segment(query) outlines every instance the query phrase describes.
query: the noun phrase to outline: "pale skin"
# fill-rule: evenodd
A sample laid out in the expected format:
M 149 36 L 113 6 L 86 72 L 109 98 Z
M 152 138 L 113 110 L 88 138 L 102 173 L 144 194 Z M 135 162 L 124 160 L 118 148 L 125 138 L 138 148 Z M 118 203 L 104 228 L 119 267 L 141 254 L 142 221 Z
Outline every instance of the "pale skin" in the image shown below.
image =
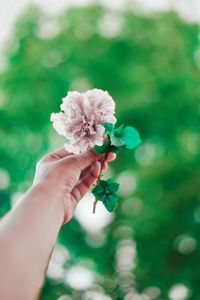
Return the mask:
M 78 203 L 96 181 L 99 176 L 101 169 L 107 169 L 107 163 L 115 159 L 115 154 L 108 152 L 106 159 L 90 150 L 82 154 L 76 155 L 67 152 L 62 148 L 44 156 L 37 165 L 33 184 L 22 198 L 4 217 L 0 223 L 0 300 L 35 300 L 39 298 L 39 294 L 51 254 L 59 231 L 62 225 L 68 222 L 72 217 Z

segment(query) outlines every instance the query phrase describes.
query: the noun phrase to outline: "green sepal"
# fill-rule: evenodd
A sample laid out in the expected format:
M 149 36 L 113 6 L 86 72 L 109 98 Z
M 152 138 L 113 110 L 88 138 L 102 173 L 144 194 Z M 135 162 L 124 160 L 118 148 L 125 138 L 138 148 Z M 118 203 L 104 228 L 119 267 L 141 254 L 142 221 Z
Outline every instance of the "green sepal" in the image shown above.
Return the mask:
M 104 142 L 102 146 L 94 146 L 94 148 L 93 148 L 95 152 L 99 154 L 103 154 L 109 152 L 117 153 L 120 149 L 120 148 L 113 145 L 112 146 L 110 140 L 104 140 Z

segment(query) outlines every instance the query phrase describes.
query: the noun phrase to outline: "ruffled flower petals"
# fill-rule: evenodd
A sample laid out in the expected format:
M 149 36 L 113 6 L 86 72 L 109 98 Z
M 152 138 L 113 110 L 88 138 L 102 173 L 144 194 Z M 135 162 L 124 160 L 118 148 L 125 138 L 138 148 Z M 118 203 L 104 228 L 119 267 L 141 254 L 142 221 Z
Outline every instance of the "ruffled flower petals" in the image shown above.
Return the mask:
M 96 130 L 96 133 L 95 138 L 93 143 L 94 144 L 90 146 L 93 147 L 95 145 L 101 146 L 103 144 L 104 138 L 105 129 L 104 126 L 103 126 L 99 124 L 95 126 Z
M 53 124 L 54 129 L 56 130 L 59 135 L 66 136 L 67 128 L 67 118 L 65 114 L 61 112 L 57 113 L 52 113 L 50 119 Z
M 114 115 L 103 115 L 101 116 L 99 121 L 101 122 L 99 123 L 110 123 L 115 124 L 117 120 Z
M 61 100 L 63 101 L 60 107 L 61 107 L 61 110 L 68 114 L 69 113 L 70 113 L 69 117 L 74 117 L 77 113 L 81 114 L 83 113 L 84 99 L 83 95 L 81 93 L 74 91 L 69 91 L 66 97 L 65 97 Z
M 89 102 L 91 106 L 96 113 L 100 113 L 104 115 L 113 115 L 115 112 L 115 103 L 113 99 L 108 93 L 109 92 L 98 89 L 94 89 L 92 90 L 88 90 L 88 91 L 84 93 L 85 98 L 88 99 Z

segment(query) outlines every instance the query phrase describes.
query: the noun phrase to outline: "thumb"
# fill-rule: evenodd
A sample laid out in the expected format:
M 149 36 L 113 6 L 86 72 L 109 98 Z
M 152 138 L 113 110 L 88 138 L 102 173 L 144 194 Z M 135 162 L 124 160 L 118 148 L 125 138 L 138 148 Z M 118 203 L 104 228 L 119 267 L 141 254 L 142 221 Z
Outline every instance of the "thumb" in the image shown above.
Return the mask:
M 85 152 L 80 154 L 67 157 L 63 158 L 61 163 L 67 166 L 72 166 L 78 167 L 81 171 L 93 164 L 96 161 L 100 159 L 101 159 L 101 155 L 100 155 L 96 153 L 91 149 Z

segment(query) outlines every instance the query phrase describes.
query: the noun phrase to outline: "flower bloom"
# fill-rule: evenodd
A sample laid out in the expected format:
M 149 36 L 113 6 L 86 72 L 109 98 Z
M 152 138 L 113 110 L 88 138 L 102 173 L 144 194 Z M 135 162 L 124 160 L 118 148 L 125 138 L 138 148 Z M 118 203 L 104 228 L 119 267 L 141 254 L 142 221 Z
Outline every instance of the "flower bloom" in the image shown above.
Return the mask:
M 53 126 L 58 133 L 63 136 L 66 137 L 67 141 L 65 144 L 65 149 L 68 151 L 76 154 L 84 152 L 89 148 L 95 145 L 99 146 L 103 144 L 105 129 L 102 123 L 106 122 L 115 124 L 116 120 L 114 115 L 115 111 L 115 103 L 111 96 L 105 91 L 98 89 L 88 90 L 88 91 L 84 93 L 80 93 L 75 91 L 71 92 L 68 92 L 67 96 L 62 99 L 61 108 L 62 112 L 56 113 L 51 113 L 51 121 L 53 122 Z

